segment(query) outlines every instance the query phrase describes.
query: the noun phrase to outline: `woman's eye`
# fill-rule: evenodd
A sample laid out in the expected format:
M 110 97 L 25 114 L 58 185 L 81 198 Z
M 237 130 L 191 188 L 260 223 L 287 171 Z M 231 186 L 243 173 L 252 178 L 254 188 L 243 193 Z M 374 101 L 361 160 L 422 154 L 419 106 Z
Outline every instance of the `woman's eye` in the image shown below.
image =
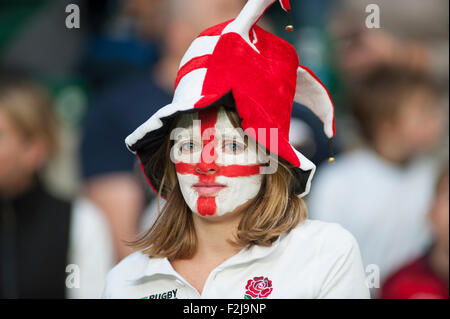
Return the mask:
M 224 145 L 223 150 L 224 148 L 224 152 L 232 154 L 238 154 L 244 151 L 245 150 L 245 146 L 242 144 L 238 142 L 234 141 L 230 142 L 225 142 Z
M 197 147 L 195 143 L 191 141 L 187 142 L 185 142 L 181 144 L 179 148 L 180 152 L 185 153 L 191 153 L 195 151 L 196 151 Z

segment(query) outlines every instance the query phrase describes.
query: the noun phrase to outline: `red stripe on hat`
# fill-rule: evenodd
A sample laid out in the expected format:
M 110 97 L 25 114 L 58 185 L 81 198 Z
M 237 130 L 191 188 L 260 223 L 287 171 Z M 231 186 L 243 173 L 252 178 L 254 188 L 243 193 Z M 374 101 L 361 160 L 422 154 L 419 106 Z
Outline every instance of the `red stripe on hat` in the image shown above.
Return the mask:
M 177 77 L 175 81 L 175 90 L 183 77 L 194 70 L 202 68 L 206 68 L 208 60 L 211 55 L 212 54 L 207 54 L 209 55 L 205 55 L 197 57 L 196 57 L 188 61 L 178 72 Z
M 284 10 L 286 11 L 291 10 L 290 1 L 288 0 L 280 0 L 281 5 Z

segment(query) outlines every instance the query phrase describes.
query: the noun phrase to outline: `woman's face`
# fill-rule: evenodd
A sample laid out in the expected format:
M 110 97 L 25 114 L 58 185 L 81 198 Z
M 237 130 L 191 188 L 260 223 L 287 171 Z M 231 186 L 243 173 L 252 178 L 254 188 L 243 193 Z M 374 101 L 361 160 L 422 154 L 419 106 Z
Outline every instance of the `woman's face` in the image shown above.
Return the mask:
M 234 127 L 223 108 L 220 108 L 212 108 L 195 113 L 183 115 L 178 124 L 178 128 L 172 131 L 171 137 L 174 141 L 174 146 L 171 153 L 171 157 L 174 162 L 182 194 L 187 204 L 193 212 L 203 216 L 212 215 L 221 216 L 232 211 L 254 197 L 259 192 L 262 182 L 260 171 L 261 162 L 258 158 L 257 146 L 251 141 L 245 141 L 242 129 Z
M 5 110 L 0 107 L 0 195 L 13 195 L 23 187 L 33 176 L 45 160 L 47 151 L 41 138 L 35 136 L 31 139 L 26 138 Z

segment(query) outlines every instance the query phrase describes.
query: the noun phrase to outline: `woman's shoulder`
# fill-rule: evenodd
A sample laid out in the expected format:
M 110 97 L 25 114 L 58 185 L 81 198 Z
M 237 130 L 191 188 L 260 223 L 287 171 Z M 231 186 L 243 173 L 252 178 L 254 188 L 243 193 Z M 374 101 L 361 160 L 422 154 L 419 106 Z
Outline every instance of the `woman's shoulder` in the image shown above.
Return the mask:
M 289 243 L 295 245 L 305 245 L 317 251 L 321 250 L 322 251 L 333 251 L 339 253 L 344 253 L 356 248 L 359 250 L 358 244 L 354 236 L 347 230 L 339 224 L 317 220 L 306 219 L 291 231 L 286 237 L 290 238 Z
M 301 269 L 308 269 L 308 276 L 315 282 L 311 284 L 315 287 L 317 294 L 317 298 L 370 298 L 368 289 L 365 283 L 365 273 L 358 245 L 354 236 L 348 231 L 337 223 L 330 223 L 317 220 L 305 220 L 288 234 L 285 248 L 283 254 L 290 256 L 290 267 Z

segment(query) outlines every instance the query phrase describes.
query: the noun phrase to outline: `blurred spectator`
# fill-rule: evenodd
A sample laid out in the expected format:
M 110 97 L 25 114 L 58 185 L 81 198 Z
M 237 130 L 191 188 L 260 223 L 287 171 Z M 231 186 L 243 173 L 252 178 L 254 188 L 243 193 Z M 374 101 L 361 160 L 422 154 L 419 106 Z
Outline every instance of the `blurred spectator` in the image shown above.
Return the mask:
M 147 70 L 155 64 L 159 56 L 161 32 L 165 25 L 167 1 L 153 0 L 99 0 L 97 1 L 86 1 L 83 13 L 86 12 L 86 24 L 88 28 L 86 46 L 81 70 L 84 76 L 88 77 L 94 91 L 105 87 L 124 77 L 142 73 L 142 70 Z
M 0 282 L 0 298 L 65 298 L 66 259 L 68 247 L 71 204 L 57 198 L 47 191 L 40 178 L 40 173 L 51 156 L 55 154 L 58 144 L 57 139 L 56 122 L 51 109 L 50 101 L 41 89 L 26 80 L 7 78 L 0 80 Z
M 422 72 L 427 74 L 435 81 L 444 87 L 448 87 L 449 53 L 448 12 L 448 0 L 440 0 L 424 1 L 418 0 L 339 0 L 334 2 L 330 13 L 328 30 L 333 40 L 331 50 L 334 54 L 331 58 L 338 75 L 337 89 L 333 91 L 337 110 L 336 127 L 346 127 L 337 131 L 336 142 L 343 150 L 349 150 L 362 143 L 353 118 L 349 115 L 347 91 L 352 89 L 353 83 L 357 83 L 373 71 L 380 67 L 399 67 L 414 72 Z M 366 20 L 374 13 L 379 13 L 380 28 L 369 28 L 366 24 Z M 440 92 L 439 101 L 448 107 L 448 90 Z M 379 8 L 378 12 L 369 11 L 375 7 Z
M 365 265 L 374 264 L 379 267 L 382 280 L 405 262 L 422 253 L 430 241 L 430 231 L 424 215 L 431 200 L 437 164 L 426 152 L 433 148 L 441 138 L 444 116 L 442 110 L 436 102 L 436 92 L 432 83 L 426 76 L 400 69 L 382 69 L 375 72 L 353 89 L 353 113 L 368 144 L 338 157 L 335 164 L 319 169 L 309 200 L 310 214 L 312 218 L 339 223 L 350 231 L 357 238 Z
M 71 3 L 81 5 L 83 1 L 79 0 L 37 0 L 33 1 L 25 0 L 15 0 L 13 1 L 0 1 L 0 67 L 28 72 L 49 77 L 63 77 L 72 72 L 79 62 L 82 49 L 83 33 L 84 29 L 69 29 L 65 27 L 66 14 L 65 9 L 67 5 Z
M 173 86 L 181 59 L 193 39 L 205 28 L 235 17 L 242 7 L 244 0 L 220 0 L 216 1 L 202 0 L 189 1 L 179 0 L 169 0 L 166 13 L 163 9 L 160 14 L 165 15 L 163 35 L 161 35 L 161 58 L 152 70 L 145 70 L 144 75 L 126 79 L 104 91 L 95 98 L 87 114 L 83 131 L 81 150 L 81 157 L 83 177 L 85 181 L 84 194 L 99 210 L 105 212 L 112 234 L 116 255 L 119 260 L 132 251 L 122 241 L 133 240 L 137 232 L 138 222 L 148 201 L 145 192 L 148 186 L 142 187 L 140 171 L 137 178 L 134 156 L 125 149 L 124 138 L 158 109 L 171 102 Z M 131 11 L 145 17 L 145 12 L 150 12 L 150 8 L 139 8 L 150 5 L 145 1 L 133 1 Z M 141 23 L 140 25 L 144 30 L 146 23 Z
M 437 184 L 434 201 L 429 214 L 429 218 L 432 226 L 434 242 L 426 254 L 403 267 L 399 270 L 385 282 L 382 288 L 382 298 L 393 299 L 449 299 L 449 194 L 449 169 L 447 164 L 446 169 L 442 172 Z
M 330 28 L 337 39 L 338 59 L 345 75 L 357 80 L 380 66 L 400 67 L 414 71 L 424 72 L 441 81 L 448 81 L 449 59 L 449 43 L 448 32 L 449 22 L 448 18 L 449 2 L 445 0 L 422 1 L 418 0 L 341 0 L 336 2 L 335 12 Z M 370 3 L 379 6 L 380 20 L 380 28 L 367 28 L 366 19 L 370 13 L 365 10 Z

